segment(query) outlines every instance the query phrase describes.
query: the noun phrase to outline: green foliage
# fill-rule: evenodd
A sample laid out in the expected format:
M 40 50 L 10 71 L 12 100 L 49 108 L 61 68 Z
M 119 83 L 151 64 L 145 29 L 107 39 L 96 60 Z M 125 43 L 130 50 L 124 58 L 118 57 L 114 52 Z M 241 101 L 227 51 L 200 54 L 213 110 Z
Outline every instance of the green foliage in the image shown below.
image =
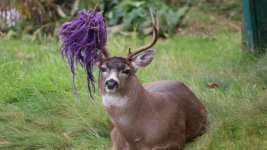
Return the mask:
M 201 6 L 202 11 L 206 12 L 207 14 L 216 12 L 217 14 L 225 16 L 231 20 L 241 21 L 241 4 L 240 0 L 226 1 L 228 0 L 202 0 L 198 1 L 194 0 L 69 0 L 71 1 L 63 0 L 50 1 L 44 0 L 0 0 L 0 11 L 4 10 L 8 10 L 15 7 L 24 18 L 22 22 L 17 24 L 16 27 L 9 27 L 4 25 L 2 21 L 0 23 L 0 28 L 1 32 L 8 33 L 9 36 L 14 37 L 18 37 L 24 34 L 33 34 L 33 40 L 42 40 L 44 36 L 50 36 L 57 35 L 58 27 L 63 23 L 70 20 L 78 10 L 84 9 L 89 9 L 95 7 L 96 4 L 99 4 L 99 10 L 105 14 L 109 28 L 111 34 L 119 33 L 123 35 L 142 34 L 147 34 L 151 33 L 149 14 L 149 9 L 158 10 L 160 18 L 160 36 L 167 37 L 176 33 L 177 28 L 183 21 L 183 19 L 192 6 L 195 7 Z
M 2 0 L 0 3 L 0 14 L 2 11 L 3 16 L 1 16 L 3 20 L 8 19 L 9 15 L 4 11 L 8 11 L 12 8 L 16 8 L 21 16 L 21 21 L 15 25 L 17 26 L 7 26 L 3 24 L 0 24 L 1 30 L 3 32 L 7 32 L 8 36 L 15 37 L 22 36 L 22 34 L 32 34 L 34 40 L 40 38 L 44 36 L 50 36 L 57 35 L 57 31 L 59 26 L 66 21 L 71 19 L 72 17 L 78 10 L 83 9 L 93 8 L 96 4 L 100 2 L 100 0 L 69 0 L 71 1 L 63 0 L 58 0 L 56 1 L 52 0 L 46 1 L 48 0 Z
M 175 33 L 176 33 L 176 29 L 178 25 L 181 21 L 182 17 L 186 15 L 186 14 L 189 9 L 189 2 L 181 6 L 173 7 L 169 6 L 165 1 L 161 0 L 157 1 L 151 0 L 141 0 L 143 1 L 137 0 L 134 1 L 130 0 L 114 0 L 109 3 L 108 4 L 108 0 L 102 4 L 106 13 L 106 17 L 108 21 L 108 24 L 116 31 L 111 31 L 112 33 L 117 32 L 121 32 L 125 30 L 128 31 L 135 31 L 139 33 L 146 34 L 152 32 L 151 29 L 149 9 L 159 12 L 160 28 L 161 31 L 160 34 L 166 37 Z M 119 27 L 120 30 L 116 29 Z
M 143 34 L 147 34 L 151 32 L 149 13 L 149 9 L 158 10 L 160 15 L 160 25 L 161 35 L 166 37 L 175 33 L 178 25 L 181 21 L 182 17 L 185 16 L 190 7 L 189 8 L 190 2 L 186 3 L 182 1 L 182 3 L 161 0 L 157 1 L 151 0 L 104 0 L 96 0 L 92 1 L 86 0 L 76 0 L 66 1 L 62 0 L 58 1 L 49 1 L 43 0 L 39 1 L 33 0 L 20 0 L 16 1 L 2 0 L 0 10 L 8 10 L 11 8 L 16 8 L 23 18 L 23 24 L 19 23 L 14 27 L 4 27 L 1 25 L 1 30 L 5 32 L 11 32 L 8 35 L 16 37 L 22 34 L 33 34 L 35 40 L 44 35 L 56 35 L 58 27 L 63 23 L 71 19 L 79 9 L 87 8 L 85 9 L 93 8 L 98 3 L 100 7 L 99 9 L 104 11 L 109 26 L 111 26 L 111 33 L 121 32 L 119 33 L 128 33 L 134 31 Z
M 109 135 L 112 125 L 103 107 L 100 94 L 95 92 L 94 100 L 90 99 L 87 88 L 85 71 L 81 68 L 78 69 L 76 81 L 79 97 L 75 96 L 71 80 L 72 76 L 66 62 L 61 59 L 58 42 L 54 39 L 43 40 L 42 43 L 32 43 L 26 38 L 21 40 L 0 40 L 0 134 L 0 149 L 79 149 L 102 150 L 110 149 L 111 144 Z M 208 149 L 229 150 L 244 149 L 266 149 L 267 130 L 266 123 L 267 106 L 266 81 L 267 73 L 266 69 L 267 55 L 259 57 L 244 58 L 241 54 L 240 47 L 240 33 L 224 32 L 212 37 L 185 36 L 159 40 L 155 47 L 157 54 L 151 65 L 144 69 L 138 71 L 137 75 L 141 82 L 170 79 L 183 81 L 201 100 L 208 109 L 209 126 L 207 133 L 186 145 L 185 149 Z M 117 36 L 110 38 L 108 45 L 112 54 L 121 56 L 126 54 L 129 46 L 136 47 L 148 42 L 151 38 L 139 39 Z M 210 89 L 205 85 L 210 82 L 218 83 L 219 89 Z

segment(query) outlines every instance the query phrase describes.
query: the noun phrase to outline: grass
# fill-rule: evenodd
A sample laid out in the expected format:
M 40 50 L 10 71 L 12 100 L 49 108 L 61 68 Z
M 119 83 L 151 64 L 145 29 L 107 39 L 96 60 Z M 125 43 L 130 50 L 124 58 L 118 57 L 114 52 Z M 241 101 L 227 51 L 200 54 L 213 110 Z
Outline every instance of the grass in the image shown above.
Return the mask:
M 76 83 L 78 90 L 78 97 L 73 93 L 72 76 L 66 63 L 61 59 L 58 41 L 48 39 L 41 43 L 32 43 L 23 38 L 18 40 L 0 40 L 0 149 L 82 149 L 103 150 L 110 149 L 111 145 L 109 134 L 112 127 L 110 120 L 103 108 L 98 90 L 96 90 L 93 101 L 89 95 L 87 89 L 85 73 L 80 66 L 77 72 Z M 150 66 L 136 73 L 142 82 L 168 79 L 179 80 L 185 83 L 203 102 L 209 113 L 209 127 L 207 132 L 202 136 L 187 144 L 185 150 L 202 149 L 220 149 L 224 150 L 267 149 L 267 74 L 267 54 L 260 57 L 252 56 L 243 57 L 240 49 L 240 32 L 225 32 L 209 37 L 187 36 L 170 38 L 166 40 L 160 39 L 155 47 L 157 51 L 156 58 Z M 141 45 L 150 39 L 145 39 L 118 37 L 111 37 L 108 46 L 114 55 L 125 55 L 129 45 L 133 48 Z M 207 87 L 208 83 L 218 83 L 219 89 L 211 89 Z

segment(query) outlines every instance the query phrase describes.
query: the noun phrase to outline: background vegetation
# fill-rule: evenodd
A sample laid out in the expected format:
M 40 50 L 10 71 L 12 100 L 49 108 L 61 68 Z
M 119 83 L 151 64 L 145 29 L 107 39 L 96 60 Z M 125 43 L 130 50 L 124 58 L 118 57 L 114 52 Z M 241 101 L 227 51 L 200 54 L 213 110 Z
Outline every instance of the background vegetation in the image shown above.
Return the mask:
M 106 18 L 110 34 L 117 34 L 117 33 L 128 36 L 134 34 L 146 34 L 151 33 L 150 22 L 148 18 L 149 14 L 149 9 L 158 10 L 160 18 L 160 34 L 164 37 L 168 37 L 176 33 L 177 27 L 181 26 L 185 17 L 191 8 L 195 8 L 197 6 L 206 12 L 214 12 L 224 16 L 232 20 L 236 20 L 240 21 L 241 12 L 239 0 L 234 0 L 230 2 L 227 0 L 217 0 L 213 1 L 207 0 L 156 0 L 158 1 L 150 0 L 48 0 L 42 0 L 38 1 L 34 0 L 2 0 L 0 3 L 0 19 L 2 22 L 0 23 L 1 31 L 11 37 L 19 37 L 23 34 L 33 34 L 35 39 L 42 39 L 43 36 L 52 36 L 57 35 L 58 27 L 64 22 L 70 20 L 80 9 L 89 9 L 93 8 L 98 4 L 98 10 L 103 12 Z M 16 8 L 20 15 L 19 19 L 15 18 L 15 14 L 11 14 L 5 13 L 12 8 Z M 8 19 L 18 20 L 16 26 L 11 26 L 5 23 Z
M 179 9 L 188 5 L 189 8 L 172 35 L 166 34 L 170 38 L 161 38 L 156 45 L 157 53 L 156 58 L 148 68 L 138 71 L 137 75 L 142 82 L 168 79 L 179 80 L 185 83 L 201 100 L 207 108 L 209 115 L 209 127 L 207 133 L 186 145 L 185 149 L 206 149 L 227 149 L 232 150 L 241 149 L 256 150 L 267 149 L 267 66 L 267 55 L 257 56 L 242 56 L 240 44 L 241 38 L 240 30 L 241 10 L 239 1 L 216 0 L 212 1 L 208 0 L 194 1 L 189 5 L 187 1 L 180 0 Z M 14 37 L 7 34 L 12 30 L 17 33 L 20 25 L 7 29 L 1 28 L 2 32 L 0 43 L 0 149 L 76 149 L 105 150 L 110 148 L 111 144 L 109 135 L 112 125 L 102 105 L 101 98 L 97 90 L 94 101 L 90 98 L 87 88 L 85 71 L 80 67 L 78 68 L 76 82 L 79 97 L 75 95 L 71 81 L 72 77 L 66 62 L 61 59 L 59 42 L 56 38 L 41 35 L 37 42 L 32 40 L 39 27 L 26 34 L 33 34 L 33 36 L 26 35 Z M 113 55 L 124 55 L 129 47 L 135 48 L 149 41 L 150 37 L 137 35 L 137 27 L 132 29 L 125 29 L 118 35 L 109 36 L 108 47 Z M 165 0 L 166 5 L 174 4 L 175 0 Z M 109 7 L 111 11 L 104 14 L 108 17 L 116 5 Z M 122 19 L 117 25 L 123 24 Z M 42 34 L 47 34 L 43 29 Z M 122 2 L 117 2 L 122 6 Z

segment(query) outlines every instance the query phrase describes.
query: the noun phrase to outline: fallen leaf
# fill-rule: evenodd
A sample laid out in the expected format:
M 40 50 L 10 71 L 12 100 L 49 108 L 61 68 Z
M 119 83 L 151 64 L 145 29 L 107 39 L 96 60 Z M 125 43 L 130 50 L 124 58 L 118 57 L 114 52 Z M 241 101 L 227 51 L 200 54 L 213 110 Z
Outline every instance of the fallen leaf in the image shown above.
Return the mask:
M 217 83 L 207 83 L 207 86 L 212 89 L 218 89 L 219 87 Z

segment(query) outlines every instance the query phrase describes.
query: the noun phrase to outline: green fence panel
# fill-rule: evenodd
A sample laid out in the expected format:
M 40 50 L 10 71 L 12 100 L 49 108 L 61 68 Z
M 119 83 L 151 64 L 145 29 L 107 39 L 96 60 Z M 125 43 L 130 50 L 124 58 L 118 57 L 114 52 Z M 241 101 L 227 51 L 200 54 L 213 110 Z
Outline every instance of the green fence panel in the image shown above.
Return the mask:
M 242 41 L 243 51 L 246 52 L 254 52 L 252 51 L 259 52 L 263 52 L 267 45 L 267 0 L 243 0 L 243 37 Z

